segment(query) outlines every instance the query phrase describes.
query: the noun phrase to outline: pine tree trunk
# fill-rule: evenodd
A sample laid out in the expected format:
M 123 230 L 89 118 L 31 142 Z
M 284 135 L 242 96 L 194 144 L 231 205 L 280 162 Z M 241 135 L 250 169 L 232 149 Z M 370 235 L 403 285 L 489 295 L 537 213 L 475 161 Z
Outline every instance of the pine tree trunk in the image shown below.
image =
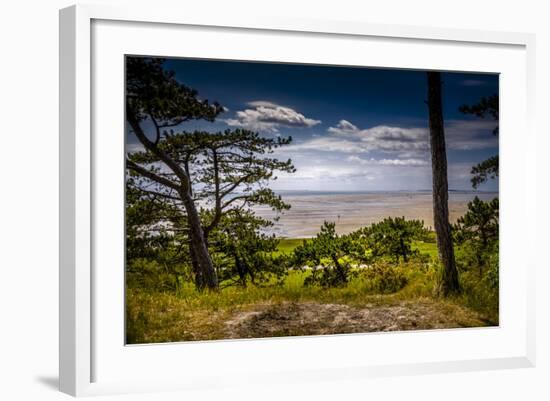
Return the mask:
M 331 257 L 335 265 L 335 266 L 338 276 L 339 283 L 343 284 L 347 283 L 347 275 L 345 270 L 343 266 L 339 263 L 338 258 L 336 255 L 331 255 Z
M 201 289 L 207 288 L 212 289 L 218 289 L 218 283 L 217 275 L 215 270 L 208 250 L 200 220 L 199 215 L 191 195 L 181 190 L 180 195 L 187 213 L 187 219 L 189 227 L 190 253 L 195 274 L 195 280 L 198 288 Z
M 451 227 L 449 222 L 448 199 L 447 163 L 445 141 L 441 93 L 441 78 L 439 72 L 428 72 L 428 98 L 430 135 L 432 166 L 432 180 L 434 223 L 440 260 L 443 266 L 443 275 L 439 290 L 441 294 L 445 296 L 459 291 L 458 271 L 456 267 L 451 232 Z
M 195 285 L 197 289 L 202 290 L 205 288 L 205 284 L 203 278 L 202 272 L 196 258 L 194 250 L 193 245 L 190 239 L 189 239 L 188 243 L 189 251 L 192 267 L 194 278 Z
M 237 272 L 239 276 L 240 283 L 243 288 L 246 288 L 246 270 L 240 258 L 236 255 L 234 259 L 235 259 L 235 266 L 237 270 Z
M 401 237 L 400 239 L 400 244 L 401 254 L 403 258 L 403 260 L 406 264 L 408 262 L 407 251 L 406 247 L 405 246 L 404 240 Z

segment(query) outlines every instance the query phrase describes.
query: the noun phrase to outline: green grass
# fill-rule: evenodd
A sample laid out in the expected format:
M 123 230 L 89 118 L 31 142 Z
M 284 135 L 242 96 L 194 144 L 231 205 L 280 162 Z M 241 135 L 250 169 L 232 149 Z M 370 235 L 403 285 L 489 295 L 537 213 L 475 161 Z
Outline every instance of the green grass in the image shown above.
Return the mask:
M 272 253 L 273 256 L 277 256 L 282 254 L 286 254 L 289 255 L 293 252 L 295 248 L 301 245 L 302 245 L 304 240 L 307 241 L 307 239 L 299 238 L 281 238 L 279 241 L 278 247 L 277 251 Z
M 437 245 L 435 242 L 414 241 L 411 246 L 413 250 L 417 250 L 422 254 L 426 254 L 430 256 L 434 261 L 438 258 L 438 254 Z
M 264 311 L 283 311 L 291 305 L 346 305 L 351 308 L 403 308 L 403 305 L 425 305 L 436 323 L 441 319 L 456 319 L 460 326 L 480 326 L 479 319 L 464 305 L 463 300 L 443 300 L 432 297 L 435 273 L 429 268 L 424 268 L 413 263 L 404 266 L 400 267 L 408 279 L 407 285 L 399 291 L 389 294 L 376 293 L 364 275 L 357 275 L 346 287 L 332 288 L 324 288 L 316 286 L 304 287 L 303 282 L 311 272 L 307 271 L 290 271 L 282 286 L 268 285 L 263 287 L 250 285 L 245 288 L 235 286 L 225 288 L 217 292 L 197 292 L 191 283 L 182 287 L 177 294 L 148 291 L 132 288 L 127 290 L 127 343 L 147 343 L 222 339 L 227 337 L 227 323 L 237 316 L 251 312 Z M 285 325 L 287 317 L 282 320 L 278 320 L 273 323 Z
M 304 287 L 304 280 L 312 273 L 309 271 L 290 271 L 281 286 L 273 283 L 260 286 L 249 285 L 245 288 L 237 286 L 226 287 L 218 292 L 197 292 L 191 283 L 186 284 L 178 291 L 178 297 L 199 308 L 206 308 L 215 310 L 246 306 L 246 305 L 267 302 L 276 302 L 291 301 L 295 302 L 316 301 L 330 303 L 361 304 L 372 295 L 376 295 L 367 281 L 360 276 L 354 279 L 346 287 L 326 288 L 315 286 Z
M 412 249 L 417 250 L 422 254 L 426 254 L 430 256 L 434 261 L 438 259 L 438 253 L 435 232 L 431 231 L 425 241 L 414 241 L 412 244 Z
M 480 320 L 489 324 L 498 324 L 498 297 L 487 291 L 486 286 L 472 275 L 462 275 L 464 291 L 460 296 L 446 300 L 435 298 L 433 291 L 437 277 L 437 245 L 430 237 L 426 242 L 418 241 L 413 243 L 413 248 L 431 257 L 432 262 L 421 261 L 417 258 L 396 268 L 407 278 L 406 286 L 390 294 L 380 294 L 373 286 L 373 279 L 359 270 L 352 280 L 345 287 L 327 288 L 316 286 L 304 286 L 304 281 L 312 271 L 289 271 L 281 285 L 275 285 L 275 281 L 262 286 L 250 285 L 246 288 L 235 286 L 226 287 L 217 292 L 198 292 L 192 283 L 184 283 L 177 293 L 153 291 L 129 287 L 127 293 L 127 343 L 146 343 L 218 339 L 227 338 L 227 322 L 244 313 L 269 310 L 282 313 L 291 305 L 346 305 L 352 308 L 401 307 L 405 305 L 428 305 L 430 319 L 453 319 L 461 325 L 468 326 L 480 325 Z M 278 250 L 273 254 L 291 254 L 294 249 L 303 243 L 304 239 L 280 239 Z M 478 311 L 480 317 L 473 318 L 472 310 Z
M 224 338 L 224 323 L 237 313 L 253 310 L 263 305 L 276 305 L 290 302 L 295 303 L 313 302 L 325 304 L 345 304 L 355 306 L 370 304 L 392 304 L 400 299 L 373 294 L 364 280 L 354 279 L 347 287 L 337 288 L 304 287 L 303 282 L 310 272 L 306 271 L 290 271 L 282 286 L 270 285 L 262 287 L 250 285 L 245 288 L 234 286 L 225 288 L 217 292 L 198 292 L 191 283 L 184 285 L 177 294 L 155 292 L 129 288 L 126 294 L 127 328 L 127 343 L 146 343 L 217 339 Z

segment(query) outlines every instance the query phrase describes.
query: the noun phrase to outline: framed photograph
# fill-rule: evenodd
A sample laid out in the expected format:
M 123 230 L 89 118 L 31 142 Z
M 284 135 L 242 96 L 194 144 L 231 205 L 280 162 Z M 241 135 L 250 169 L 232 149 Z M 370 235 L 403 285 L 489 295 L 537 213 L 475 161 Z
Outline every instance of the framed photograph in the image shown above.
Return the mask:
M 532 130 L 534 37 L 526 34 L 469 31 L 343 22 L 263 18 L 239 21 L 147 9 L 116 9 L 100 6 L 73 6 L 60 12 L 60 216 L 60 390 L 75 395 L 210 388 L 244 383 L 272 383 L 533 366 L 535 360 L 533 246 L 522 232 L 534 224 L 535 136 Z

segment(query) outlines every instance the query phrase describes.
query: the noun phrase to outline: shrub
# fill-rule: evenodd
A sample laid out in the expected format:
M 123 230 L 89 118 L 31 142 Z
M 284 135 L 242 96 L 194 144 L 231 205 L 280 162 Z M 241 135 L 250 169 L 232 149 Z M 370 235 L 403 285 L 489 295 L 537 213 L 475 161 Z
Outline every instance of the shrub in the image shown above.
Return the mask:
M 455 300 L 480 313 L 492 324 L 498 324 L 499 320 L 499 274 L 498 251 L 487 256 L 488 261 L 483 270 L 469 268 L 465 270 L 461 268 L 460 281 L 461 292 Z M 434 291 L 437 293 L 442 268 L 439 263 L 435 265 L 435 286 Z M 465 254 L 461 253 L 459 258 L 457 258 L 457 264 L 464 265 Z
M 335 228 L 335 223 L 325 221 L 316 237 L 304 242 L 294 250 L 292 264 L 295 266 L 307 265 L 313 268 L 313 273 L 304 284 L 307 285 L 319 284 L 326 287 L 341 286 L 345 286 L 349 282 L 351 266 L 349 262 L 345 258 L 351 256 L 357 246 L 350 235 L 337 235 Z
M 374 292 L 384 294 L 393 293 L 399 291 L 407 285 L 408 279 L 401 267 L 386 263 L 377 263 L 365 269 L 363 274 L 367 284 L 367 288 Z
M 159 291 L 173 291 L 178 289 L 182 281 L 189 279 L 189 272 L 185 265 L 173 265 L 166 263 L 162 263 L 163 261 L 150 260 L 145 258 L 137 258 L 127 262 L 126 273 L 126 286 L 130 288 L 136 288 L 149 289 Z
M 257 285 L 265 285 L 275 280 L 281 281 L 287 273 L 287 262 L 283 255 L 272 256 L 277 249 L 279 240 L 273 235 L 267 235 L 261 231 L 273 225 L 273 223 L 257 216 L 251 211 L 244 210 L 234 212 L 221 218 L 218 227 L 212 232 L 210 240 L 210 252 L 217 270 L 220 281 L 220 286 L 237 285 L 245 287 L 250 283 Z
M 486 274 L 480 279 L 477 273 L 472 271 L 461 274 L 461 285 L 463 289 L 462 300 L 465 305 L 483 314 L 494 324 L 498 324 L 499 318 L 499 302 L 498 279 L 498 263 L 493 263 L 487 270 Z M 496 272 L 488 273 L 495 268 Z M 496 276 L 496 282 L 494 279 Z
M 429 238 L 429 233 L 424 227 L 423 221 L 417 220 L 407 220 L 403 217 L 388 217 L 381 221 L 358 231 L 356 236 L 364 241 L 369 249 L 370 248 L 372 257 L 379 258 L 384 257 L 388 257 L 393 259 L 395 263 L 399 263 L 400 259 L 405 262 L 419 252 L 412 249 L 411 246 L 413 240 L 423 240 Z
M 488 202 L 481 201 L 476 195 L 473 201 L 468 203 L 468 209 L 464 216 L 460 217 L 457 222 L 453 227 L 453 235 L 456 242 L 459 246 L 457 254 L 457 263 L 460 269 L 464 271 L 477 267 L 479 278 L 483 277 L 483 270 L 489 267 L 493 255 L 498 253 L 499 217 L 499 201 L 497 197 Z

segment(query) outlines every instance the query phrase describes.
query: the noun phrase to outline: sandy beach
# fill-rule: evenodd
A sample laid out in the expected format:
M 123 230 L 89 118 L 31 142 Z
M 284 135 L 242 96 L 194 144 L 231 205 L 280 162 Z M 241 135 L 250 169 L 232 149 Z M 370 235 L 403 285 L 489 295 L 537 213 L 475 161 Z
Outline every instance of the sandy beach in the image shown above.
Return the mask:
M 403 216 L 408 219 L 419 219 L 424 221 L 425 226 L 429 228 L 433 227 L 432 193 L 426 192 L 335 193 L 311 192 L 281 193 L 283 200 L 291 205 L 291 209 L 281 214 L 277 214 L 267 208 L 257 208 L 256 212 L 261 216 L 270 219 L 280 217 L 270 231 L 279 237 L 296 238 L 305 238 L 315 236 L 324 221 L 336 222 L 337 233 L 345 234 L 383 219 L 388 216 L 397 217 Z M 463 192 L 450 192 L 449 199 L 450 220 L 454 223 L 458 217 L 464 214 L 467 208 L 467 203 L 476 196 L 485 201 L 498 197 L 498 193 L 465 191 Z

